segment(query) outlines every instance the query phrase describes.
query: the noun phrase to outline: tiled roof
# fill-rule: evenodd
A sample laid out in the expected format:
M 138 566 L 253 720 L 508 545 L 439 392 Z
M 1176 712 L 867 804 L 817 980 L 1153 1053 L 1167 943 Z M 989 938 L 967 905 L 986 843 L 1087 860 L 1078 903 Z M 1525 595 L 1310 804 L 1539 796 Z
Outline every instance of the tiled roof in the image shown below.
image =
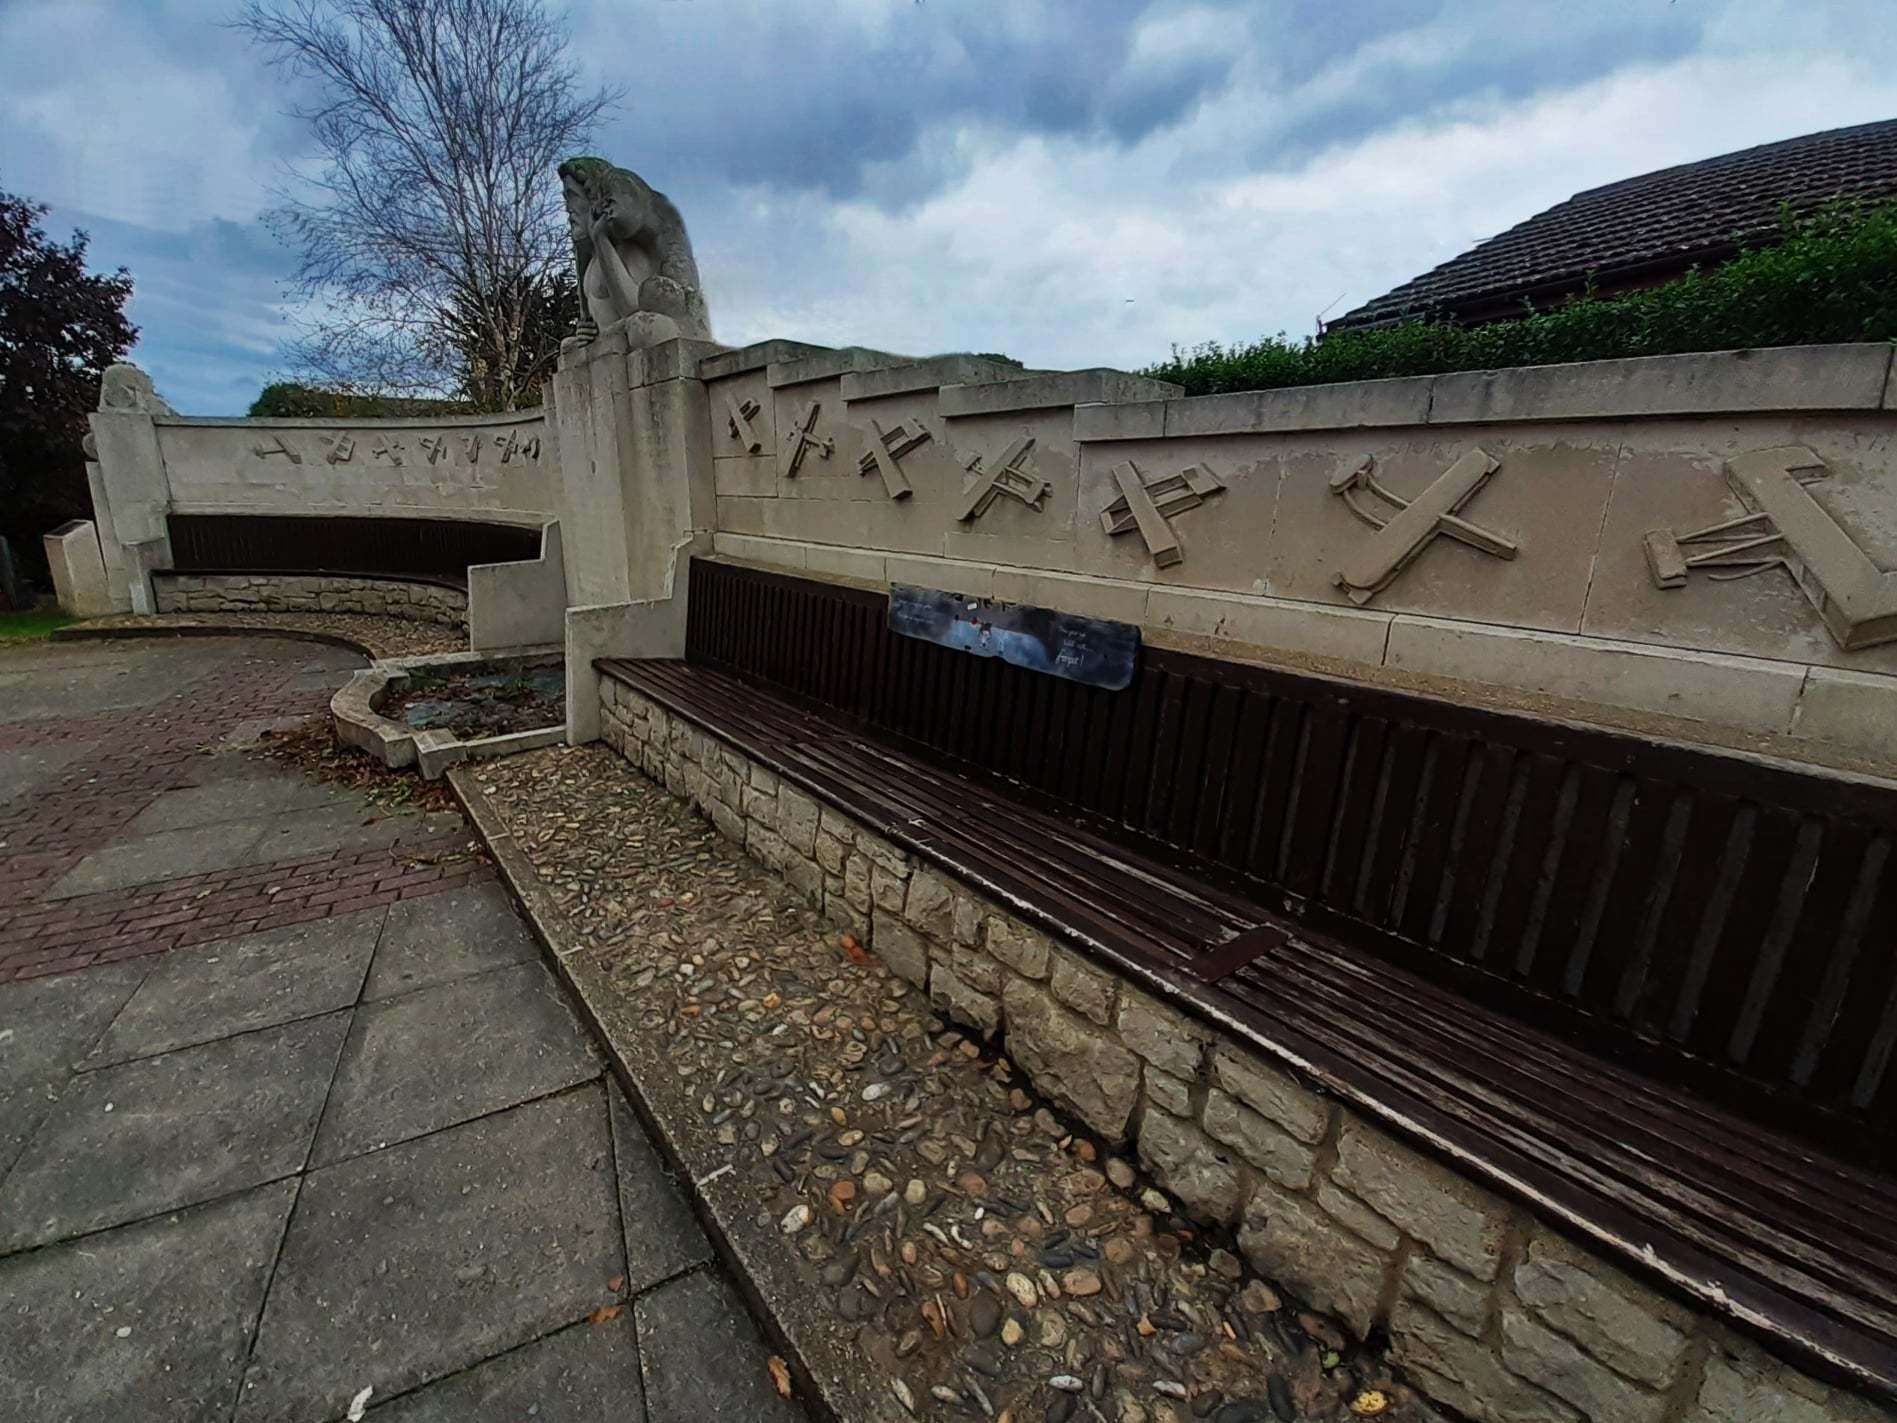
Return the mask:
M 1734 242 L 1768 233 L 1777 226 L 1780 203 L 1804 209 L 1834 197 L 1897 197 L 1897 119 L 1818 133 L 1661 170 L 1582 192 L 1329 323 L 1333 327 L 1364 325 L 1406 316 L 1457 316 L 1523 295 L 1552 296 L 1582 287 L 1590 273 L 1603 280 L 1619 275 L 1666 274 L 1729 252 Z

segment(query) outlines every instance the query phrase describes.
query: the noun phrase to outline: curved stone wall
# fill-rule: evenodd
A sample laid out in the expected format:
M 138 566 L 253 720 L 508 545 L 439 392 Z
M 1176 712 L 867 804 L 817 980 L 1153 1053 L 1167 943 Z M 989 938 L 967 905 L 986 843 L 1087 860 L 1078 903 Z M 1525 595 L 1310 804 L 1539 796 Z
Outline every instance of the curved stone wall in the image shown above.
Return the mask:
M 436 583 L 414 580 L 314 574 L 159 573 L 152 578 L 157 612 L 237 612 L 282 611 L 356 613 L 410 619 L 463 629 L 467 622 L 468 595 L 466 591 Z

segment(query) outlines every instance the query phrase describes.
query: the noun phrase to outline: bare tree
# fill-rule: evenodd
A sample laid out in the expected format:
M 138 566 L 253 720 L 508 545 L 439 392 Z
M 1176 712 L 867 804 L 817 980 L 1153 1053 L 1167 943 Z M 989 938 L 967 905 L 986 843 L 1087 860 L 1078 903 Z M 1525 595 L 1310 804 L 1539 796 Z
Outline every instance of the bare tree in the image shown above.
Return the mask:
M 301 254 L 297 287 L 316 312 L 293 356 L 321 379 L 348 387 L 417 393 L 455 388 L 483 408 L 511 409 L 546 379 L 558 350 L 546 316 L 549 305 L 571 301 L 570 250 L 555 169 L 561 158 L 578 149 L 617 95 L 607 90 L 584 93 L 566 50 L 566 29 L 536 0 L 250 0 L 235 23 L 266 49 L 275 65 L 309 83 L 314 101 L 291 112 L 311 125 L 321 160 L 286 191 L 271 220 Z

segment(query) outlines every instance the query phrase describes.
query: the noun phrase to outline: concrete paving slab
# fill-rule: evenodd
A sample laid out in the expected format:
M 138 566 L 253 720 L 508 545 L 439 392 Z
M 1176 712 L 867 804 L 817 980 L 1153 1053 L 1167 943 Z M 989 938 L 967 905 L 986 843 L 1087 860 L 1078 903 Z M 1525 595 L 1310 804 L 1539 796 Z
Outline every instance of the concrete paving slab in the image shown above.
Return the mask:
M 767 1368 L 770 1351 L 759 1337 L 752 1318 L 720 1272 L 697 1271 L 638 1298 L 635 1309 L 649 1423 L 697 1423 L 706 1419 L 742 1419 L 749 1423 L 802 1423 L 803 1411 L 776 1393 Z
M 111 1022 L 152 968 L 152 960 L 142 959 L 103 966 L 85 972 L 0 985 L 0 1179 L 45 1115 L 56 1105 L 75 1064 Z
M 245 779 L 225 778 L 161 794 L 125 828 L 127 836 L 135 836 L 330 806 L 351 801 L 347 792 L 281 772 L 272 772 L 251 762 L 257 773 Z
M 644 1402 L 630 1311 L 601 1324 L 580 1323 L 407 1395 L 369 1413 L 375 1423 L 467 1423 L 471 1420 L 529 1420 L 533 1423 L 645 1423 Z
M 622 1092 L 609 1078 L 610 1112 L 621 1216 L 625 1229 L 628 1291 L 635 1294 L 712 1258 L 712 1249 L 677 1182 L 650 1141 Z
M 572 1085 L 600 1073 L 600 1062 L 544 966 L 528 962 L 361 1007 L 356 1014 L 317 1138 L 313 1164 L 320 1166 L 435 1131 Z
M 356 1001 L 386 913 L 378 908 L 170 952 L 147 977 L 86 1060 L 86 1068 L 99 1067 L 347 1007 Z
M 289 1230 L 235 1416 L 243 1423 L 301 1423 L 336 1417 L 365 1384 L 386 1397 L 446 1376 L 578 1320 L 613 1299 L 608 1283 L 623 1270 L 603 1087 L 594 1085 L 308 1174 Z
M 364 993 L 365 1000 L 376 1000 L 538 957 L 537 945 L 502 887 L 490 881 L 422 899 L 392 904 Z
M 69 741 L 36 747 L 26 747 L 0 752 L 0 805 L 4 805 L 55 780 L 62 769 L 78 756 L 91 749 L 89 742 Z
M 422 817 L 411 812 L 391 813 L 351 797 L 339 803 L 274 816 L 264 823 L 263 832 L 244 857 L 247 862 L 259 864 L 324 855 L 346 847 L 366 849 L 389 845 L 406 836 L 412 837 L 420 832 Z
M 280 1182 L 232 1198 L 74 1242 L 0 1260 L 0 1417 L 44 1423 L 95 1423 L 102 1418 L 151 1423 L 219 1423 L 228 1418 L 294 1191 L 293 1182 Z
M 302 1170 L 348 1025 L 348 1013 L 336 1013 L 80 1075 L 74 1080 L 0 1185 L 0 1255 L 174 1210 L 297 1173 Z
M 52 886 L 46 898 L 57 899 L 142 885 L 204 873 L 250 860 L 269 823 L 262 820 L 249 820 L 163 832 L 117 841 L 87 855 Z

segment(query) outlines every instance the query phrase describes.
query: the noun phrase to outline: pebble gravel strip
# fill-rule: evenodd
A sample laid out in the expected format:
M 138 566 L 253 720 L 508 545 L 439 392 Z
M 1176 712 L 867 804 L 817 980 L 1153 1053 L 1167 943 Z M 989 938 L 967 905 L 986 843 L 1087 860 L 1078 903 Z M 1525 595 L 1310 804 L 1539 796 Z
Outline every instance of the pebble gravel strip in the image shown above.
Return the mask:
M 171 613 L 144 615 L 118 615 L 93 619 L 60 630 L 59 639 L 203 631 L 301 633 L 312 634 L 366 650 L 371 657 L 382 658 L 468 650 L 464 629 L 414 620 L 363 614 L 282 612 L 251 613 Z
M 580 997 L 664 1138 L 692 1175 L 715 1225 L 830 1407 L 844 1417 L 1174 1423 L 1438 1417 L 1369 1351 L 1251 1274 L 1227 1241 L 1196 1230 L 1139 1171 L 1050 1110 L 990 1047 L 943 1020 L 920 994 L 820 918 L 787 885 L 606 747 L 539 751 L 452 774 Z

